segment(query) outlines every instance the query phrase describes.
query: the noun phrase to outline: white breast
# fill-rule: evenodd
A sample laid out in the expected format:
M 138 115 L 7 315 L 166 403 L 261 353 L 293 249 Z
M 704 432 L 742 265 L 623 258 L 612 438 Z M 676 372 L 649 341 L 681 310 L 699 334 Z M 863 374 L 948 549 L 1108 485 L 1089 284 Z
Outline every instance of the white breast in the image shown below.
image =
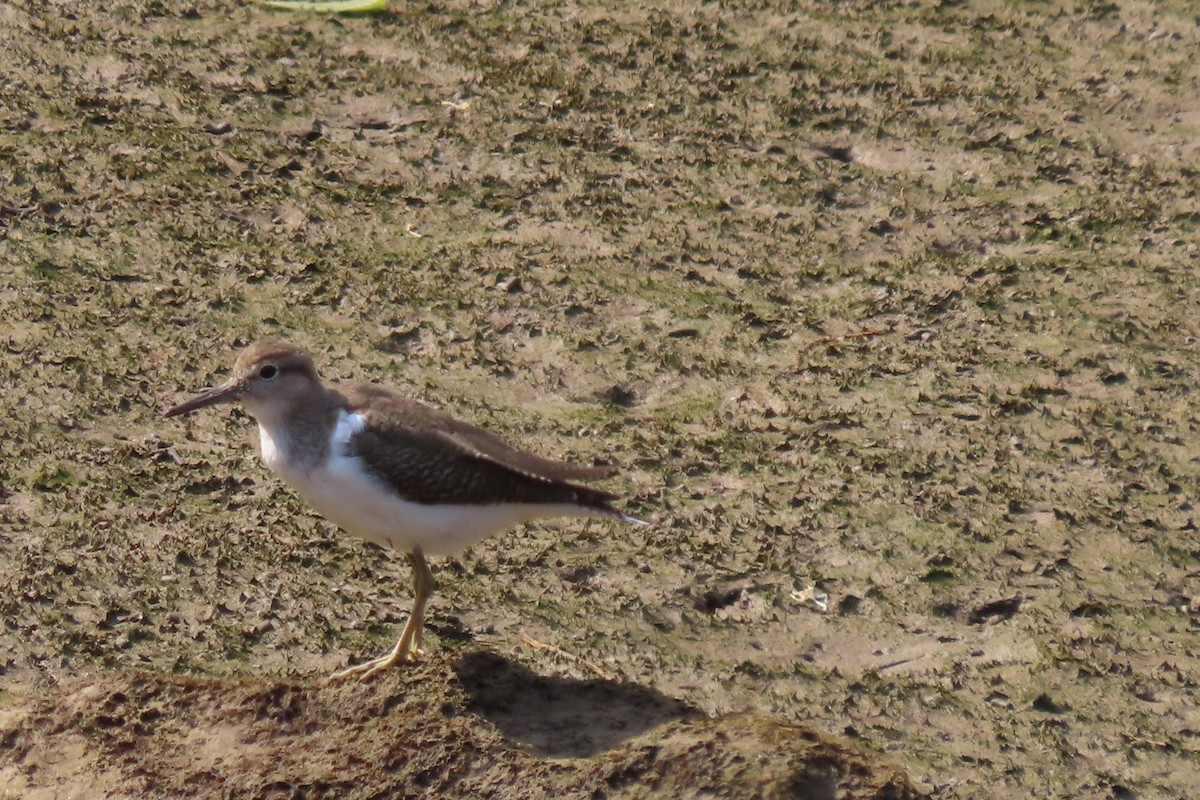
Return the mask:
M 419 547 L 426 555 L 452 555 L 494 533 L 532 519 L 559 516 L 589 516 L 587 510 L 568 504 L 426 505 L 403 500 L 382 482 L 367 472 L 360 458 L 348 454 L 349 439 L 365 424 L 362 415 L 343 411 L 339 415 L 327 459 L 310 469 L 295 469 L 288 457 L 289 446 L 281 431 L 260 423 L 261 450 L 265 463 L 305 497 L 318 512 L 350 533 L 380 545 L 408 551 Z

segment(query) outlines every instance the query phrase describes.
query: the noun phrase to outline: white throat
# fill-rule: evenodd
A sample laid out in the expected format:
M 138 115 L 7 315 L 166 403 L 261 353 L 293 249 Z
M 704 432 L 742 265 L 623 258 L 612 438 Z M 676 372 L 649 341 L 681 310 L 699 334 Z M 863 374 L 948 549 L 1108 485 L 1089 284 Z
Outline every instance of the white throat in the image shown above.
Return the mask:
M 290 483 L 294 483 L 291 476 L 309 473 L 318 468 L 336 450 L 337 432 L 332 443 L 324 438 L 330 434 L 320 426 L 298 423 L 296 416 L 274 404 L 259 402 L 246 402 L 247 410 L 258 421 L 261 454 L 268 467 Z M 343 449 L 350 438 L 348 433 L 340 439 Z

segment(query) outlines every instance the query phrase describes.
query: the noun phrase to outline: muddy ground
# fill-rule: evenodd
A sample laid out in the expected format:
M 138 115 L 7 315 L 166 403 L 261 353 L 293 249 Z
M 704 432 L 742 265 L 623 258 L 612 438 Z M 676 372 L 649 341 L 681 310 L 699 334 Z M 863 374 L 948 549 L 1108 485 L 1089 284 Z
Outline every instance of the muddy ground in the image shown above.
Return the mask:
M 1200 253 L 1200 25 L 1191 2 L 395 3 L 389 12 L 342 19 L 274 12 L 232 1 L 112 2 L 19 1 L 0 5 L 0 605 L 0 797 L 905 797 L 1190 797 L 1200 782 L 1200 590 L 1198 580 Z M 258 462 L 247 417 L 231 409 L 164 421 L 163 408 L 224 376 L 236 347 L 268 335 L 310 345 L 326 378 L 375 377 L 552 456 L 623 464 L 616 488 L 652 527 L 566 521 L 514 530 L 437 564 L 427 663 L 363 684 L 325 686 L 324 675 L 390 648 L 411 601 L 405 559 L 353 541 L 313 514 Z

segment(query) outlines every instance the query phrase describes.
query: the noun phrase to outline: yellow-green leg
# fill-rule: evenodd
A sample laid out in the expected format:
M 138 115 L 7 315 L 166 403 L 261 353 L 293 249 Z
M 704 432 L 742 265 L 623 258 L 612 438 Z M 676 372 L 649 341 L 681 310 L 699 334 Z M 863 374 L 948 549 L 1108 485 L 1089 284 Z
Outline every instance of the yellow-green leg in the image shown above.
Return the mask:
M 360 675 L 365 678 L 402 662 L 417 661 L 423 654 L 422 648 L 425 607 L 436 586 L 436 582 L 425 558 L 419 549 L 415 549 L 408 557 L 413 570 L 414 606 L 411 614 L 396 645 L 389 653 L 364 663 L 338 672 L 331 676 L 329 680 L 336 680 L 355 675 Z

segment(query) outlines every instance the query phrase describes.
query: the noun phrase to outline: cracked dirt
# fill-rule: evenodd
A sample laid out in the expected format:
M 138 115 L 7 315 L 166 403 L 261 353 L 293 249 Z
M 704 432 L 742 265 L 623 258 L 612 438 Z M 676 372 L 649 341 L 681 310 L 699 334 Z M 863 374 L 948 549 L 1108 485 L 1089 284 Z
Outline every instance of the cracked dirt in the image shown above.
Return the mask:
M 0 382 L 0 671 L 0 797 L 684 797 L 1190 798 L 1199 782 L 1200 599 L 1197 537 L 1200 104 L 1196 9 L 1184 2 L 505 3 L 449 0 L 358 17 L 296 15 L 214 0 L 115 3 L 19 0 L 0 6 Z M 342 536 L 261 467 L 247 417 L 233 410 L 163 421 L 165 407 L 225 374 L 236 347 L 268 335 L 308 345 L 327 379 L 369 375 L 551 456 L 622 464 L 615 488 L 651 528 L 572 522 L 523 527 L 436 563 L 427 662 L 364 685 L 324 685 L 324 675 L 390 648 L 410 600 L 405 560 Z

